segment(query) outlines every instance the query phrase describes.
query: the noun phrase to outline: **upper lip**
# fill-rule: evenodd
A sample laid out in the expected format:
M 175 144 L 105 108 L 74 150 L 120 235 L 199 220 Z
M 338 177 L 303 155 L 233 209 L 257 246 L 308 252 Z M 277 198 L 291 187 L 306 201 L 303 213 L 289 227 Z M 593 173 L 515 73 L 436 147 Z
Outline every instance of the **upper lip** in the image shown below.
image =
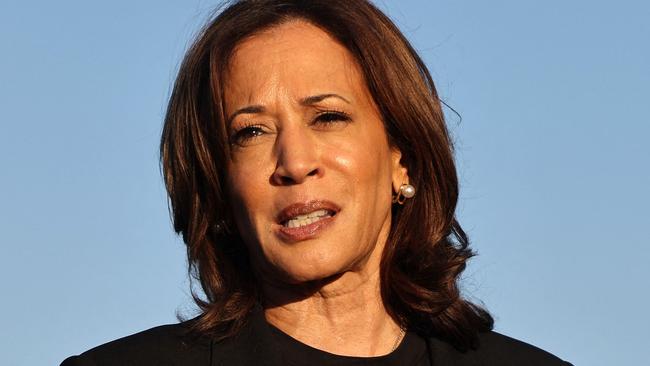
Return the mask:
M 287 206 L 278 214 L 277 218 L 277 222 L 281 224 L 290 219 L 294 217 L 299 215 L 303 215 L 319 210 L 327 210 L 335 214 L 340 211 L 340 207 L 333 203 L 329 201 L 325 200 L 311 200 L 313 201 L 293 203 Z

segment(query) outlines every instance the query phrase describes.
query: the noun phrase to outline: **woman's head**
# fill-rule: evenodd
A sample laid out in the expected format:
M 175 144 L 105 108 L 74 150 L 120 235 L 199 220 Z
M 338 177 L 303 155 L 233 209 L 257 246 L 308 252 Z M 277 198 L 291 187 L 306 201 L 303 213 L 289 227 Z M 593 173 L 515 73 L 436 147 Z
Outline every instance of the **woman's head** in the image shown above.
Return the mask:
M 398 322 L 424 332 L 435 332 L 461 346 L 469 346 L 477 330 L 491 327 L 490 315 L 460 299 L 456 281 L 471 253 L 465 237 L 454 218 L 458 190 L 452 150 L 437 94 L 425 66 L 392 22 L 369 2 L 345 0 L 239 1 L 226 8 L 202 32 L 184 59 L 171 97 L 161 143 L 161 158 L 176 230 L 184 236 L 191 266 L 201 283 L 207 299 L 196 299 L 203 311 L 198 330 L 221 332 L 225 337 L 235 332 L 259 297 L 259 286 L 250 266 L 288 281 L 304 281 L 336 274 L 366 260 L 381 262 L 382 298 L 388 310 Z M 402 206 L 390 204 L 391 192 L 407 181 L 416 187 L 418 194 Z M 297 215 L 310 211 L 330 217 L 306 230 L 287 227 L 304 224 Z
M 230 158 L 226 167 L 227 189 L 237 230 L 246 245 L 260 280 L 295 283 L 324 279 L 352 271 L 365 277 L 378 271 L 382 250 L 390 229 L 392 192 L 407 180 L 406 169 L 401 166 L 399 151 L 389 146 L 382 119 L 366 86 L 358 65 L 348 50 L 318 27 L 301 20 L 291 20 L 255 34 L 240 43 L 232 54 L 225 78 L 224 98 L 227 130 L 230 137 Z

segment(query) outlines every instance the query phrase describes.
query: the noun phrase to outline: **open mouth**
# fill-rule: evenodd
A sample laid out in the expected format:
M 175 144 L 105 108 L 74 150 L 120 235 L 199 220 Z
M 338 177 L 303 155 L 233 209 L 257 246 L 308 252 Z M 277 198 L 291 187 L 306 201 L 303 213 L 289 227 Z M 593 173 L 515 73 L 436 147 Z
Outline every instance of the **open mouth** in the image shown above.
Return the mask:
M 306 214 L 301 215 L 297 215 L 282 222 L 281 221 L 281 225 L 286 228 L 296 228 L 303 227 L 327 218 L 332 217 L 336 215 L 336 211 L 331 210 L 327 209 L 320 209 Z
M 279 225 L 277 233 L 283 241 L 294 243 L 318 237 L 334 224 L 336 218 L 341 210 L 341 207 L 330 201 L 324 200 L 312 200 L 310 201 L 293 203 L 287 206 L 279 212 L 275 222 Z

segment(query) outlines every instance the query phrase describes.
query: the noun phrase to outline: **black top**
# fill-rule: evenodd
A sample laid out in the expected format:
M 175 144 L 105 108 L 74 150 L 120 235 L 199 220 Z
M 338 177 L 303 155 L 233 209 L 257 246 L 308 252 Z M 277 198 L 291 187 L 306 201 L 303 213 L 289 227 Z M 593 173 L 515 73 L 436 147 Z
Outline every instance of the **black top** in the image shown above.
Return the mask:
M 462 353 L 449 344 L 437 338 L 420 338 L 411 332 L 394 352 L 386 356 L 365 358 L 338 356 L 314 349 L 295 340 L 269 325 L 260 311 L 251 316 L 250 322 L 237 336 L 221 342 L 215 342 L 209 339 L 191 340 L 186 337 L 188 322 L 177 324 L 160 326 L 98 346 L 78 356 L 69 357 L 60 366 L 222 366 L 241 365 L 245 366 L 280 365 L 295 364 L 326 365 L 330 364 L 345 365 L 394 365 L 393 361 L 402 360 L 410 362 L 418 358 L 424 344 L 427 366 L 569 366 L 571 365 L 538 348 L 495 332 L 485 332 L 480 335 L 478 349 Z M 299 357 L 306 356 L 315 361 L 300 364 Z M 331 363 L 336 360 L 344 363 Z M 421 363 L 410 363 L 417 366 Z
M 342 356 L 326 352 L 309 346 L 300 342 L 273 326 L 269 325 L 271 329 L 271 341 L 277 345 L 278 352 L 281 356 L 284 365 L 295 366 L 311 366 L 315 365 L 326 366 L 430 366 L 426 343 L 425 339 L 412 332 L 407 332 L 399 346 L 392 352 L 384 356 L 372 357 L 358 357 Z

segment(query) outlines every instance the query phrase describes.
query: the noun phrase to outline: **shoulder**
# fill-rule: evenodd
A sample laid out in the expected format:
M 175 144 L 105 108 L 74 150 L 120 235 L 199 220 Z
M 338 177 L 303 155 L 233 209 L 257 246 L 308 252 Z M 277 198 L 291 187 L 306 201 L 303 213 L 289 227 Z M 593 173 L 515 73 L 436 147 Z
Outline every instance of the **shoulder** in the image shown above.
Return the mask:
M 167 365 L 208 364 L 210 346 L 209 341 L 190 339 L 187 335 L 187 323 L 180 323 L 160 326 L 109 342 L 91 349 L 78 356 L 68 357 L 60 366 L 99 366 L 156 365 Z
M 492 365 L 507 366 L 523 365 L 536 366 L 570 366 L 571 364 L 562 360 L 548 352 L 529 344 L 509 337 L 493 331 L 480 333 L 478 347 L 469 351 L 461 352 L 448 343 L 436 338 L 430 338 L 431 352 L 435 364 L 443 364 L 463 366 L 488 366 Z

